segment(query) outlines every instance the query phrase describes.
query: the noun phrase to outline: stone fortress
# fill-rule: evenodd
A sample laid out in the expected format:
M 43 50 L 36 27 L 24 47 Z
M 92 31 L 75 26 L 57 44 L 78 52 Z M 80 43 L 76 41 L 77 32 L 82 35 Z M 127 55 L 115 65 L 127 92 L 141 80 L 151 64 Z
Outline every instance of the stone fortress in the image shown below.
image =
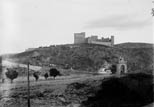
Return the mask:
M 114 46 L 114 36 L 111 36 L 111 38 L 103 38 L 103 37 L 100 39 L 99 40 L 97 35 L 92 35 L 91 37 L 87 37 L 86 39 L 85 35 L 86 37 L 86 33 L 84 32 L 80 32 L 82 33 L 74 33 L 74 44 L 80 44 L 85 43 L 92 44 L 96 44 L 108 46 L 112 46 L 110 47 Z

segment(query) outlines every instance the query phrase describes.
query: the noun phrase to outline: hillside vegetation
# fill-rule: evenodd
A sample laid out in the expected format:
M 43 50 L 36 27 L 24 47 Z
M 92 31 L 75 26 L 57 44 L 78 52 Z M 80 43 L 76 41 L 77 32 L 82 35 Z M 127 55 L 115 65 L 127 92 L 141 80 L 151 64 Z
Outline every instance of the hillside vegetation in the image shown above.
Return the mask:
M 12 55 L 8 57 L 10 58 L 17 62 L 23 63 L 27 63 L 28 60 L 33 65 L 44 66 L 48 66 L 52 64 L 56 65 L 61 68 L 68 68 L 66 69 L 72 68 L 78 70 L 90 71 L 94 72 L 100 68 L 102 64 L 106 61 L 112 64 L 116 64 L 120 56 L 123 56 L 127 62 L 128 66 L 128 71 L 138 72 L 142 71 L 150 73 L 152 73 L 153 67 L 153 57 L 154 53 L 152 44 L 138 43 L 123 43 L 125 44 L 120 44 L 113 46 L 115 47 L 110 47 L 99 45 L 82 44 L 78 45 L 72 45 L 74 44 L 66 45 L 61 45 L 45 47 L 36 48 L 35 50 Z
M 128 43 L 123 43 L 115 45 L 115 46 L 125 48 L 150 48 L 154 47 L 154 44 L 142 43 L 136 43 L 126 42 Z

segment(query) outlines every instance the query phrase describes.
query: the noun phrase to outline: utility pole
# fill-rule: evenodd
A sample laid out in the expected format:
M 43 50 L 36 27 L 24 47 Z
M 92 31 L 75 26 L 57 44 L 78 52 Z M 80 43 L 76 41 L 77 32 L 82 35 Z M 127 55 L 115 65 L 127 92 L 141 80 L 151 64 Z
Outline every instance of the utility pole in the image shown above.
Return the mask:
M 28 66 L 27 78 L 27 82 L 28 82 L 27 86 L 27 90 L 28 94 L 27 97 L 28 107 L 30 107 L 30 86 L 29 73 L 29 63 L 28 61 L 27 68 Z

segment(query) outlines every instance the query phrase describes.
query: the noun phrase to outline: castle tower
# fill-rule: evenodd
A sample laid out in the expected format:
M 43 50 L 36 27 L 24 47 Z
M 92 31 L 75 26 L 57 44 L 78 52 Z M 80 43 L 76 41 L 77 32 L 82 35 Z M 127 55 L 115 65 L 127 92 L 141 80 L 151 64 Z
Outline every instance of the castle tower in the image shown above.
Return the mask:
M 127 73 L 127 63 L 124 59 L 123 57 L 120 57 L 116 68 L 117 68 L 116 72 L 117 71 L 116 73 L 119 74 L 123 74 Z
M 74 33 L 74 44 L 86 43 L 85 42 L 85 32 L 80 32 L 82 33 Z

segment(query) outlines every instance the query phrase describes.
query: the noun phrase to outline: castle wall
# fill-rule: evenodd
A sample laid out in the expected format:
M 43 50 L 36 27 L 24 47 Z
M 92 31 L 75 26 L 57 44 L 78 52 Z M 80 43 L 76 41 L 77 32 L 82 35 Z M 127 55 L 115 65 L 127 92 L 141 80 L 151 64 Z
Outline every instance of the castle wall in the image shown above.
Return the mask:
M 91 40 L 96 41 L 98 40 L 98 36 L 94 36 L 94 35 L 90 37 Z
M 92 44 L 96 44 L 108 46 L 112 46 L 112 43 L 111 42 L 107 42 L 95 41 L 88 41 L 88 43 Z

